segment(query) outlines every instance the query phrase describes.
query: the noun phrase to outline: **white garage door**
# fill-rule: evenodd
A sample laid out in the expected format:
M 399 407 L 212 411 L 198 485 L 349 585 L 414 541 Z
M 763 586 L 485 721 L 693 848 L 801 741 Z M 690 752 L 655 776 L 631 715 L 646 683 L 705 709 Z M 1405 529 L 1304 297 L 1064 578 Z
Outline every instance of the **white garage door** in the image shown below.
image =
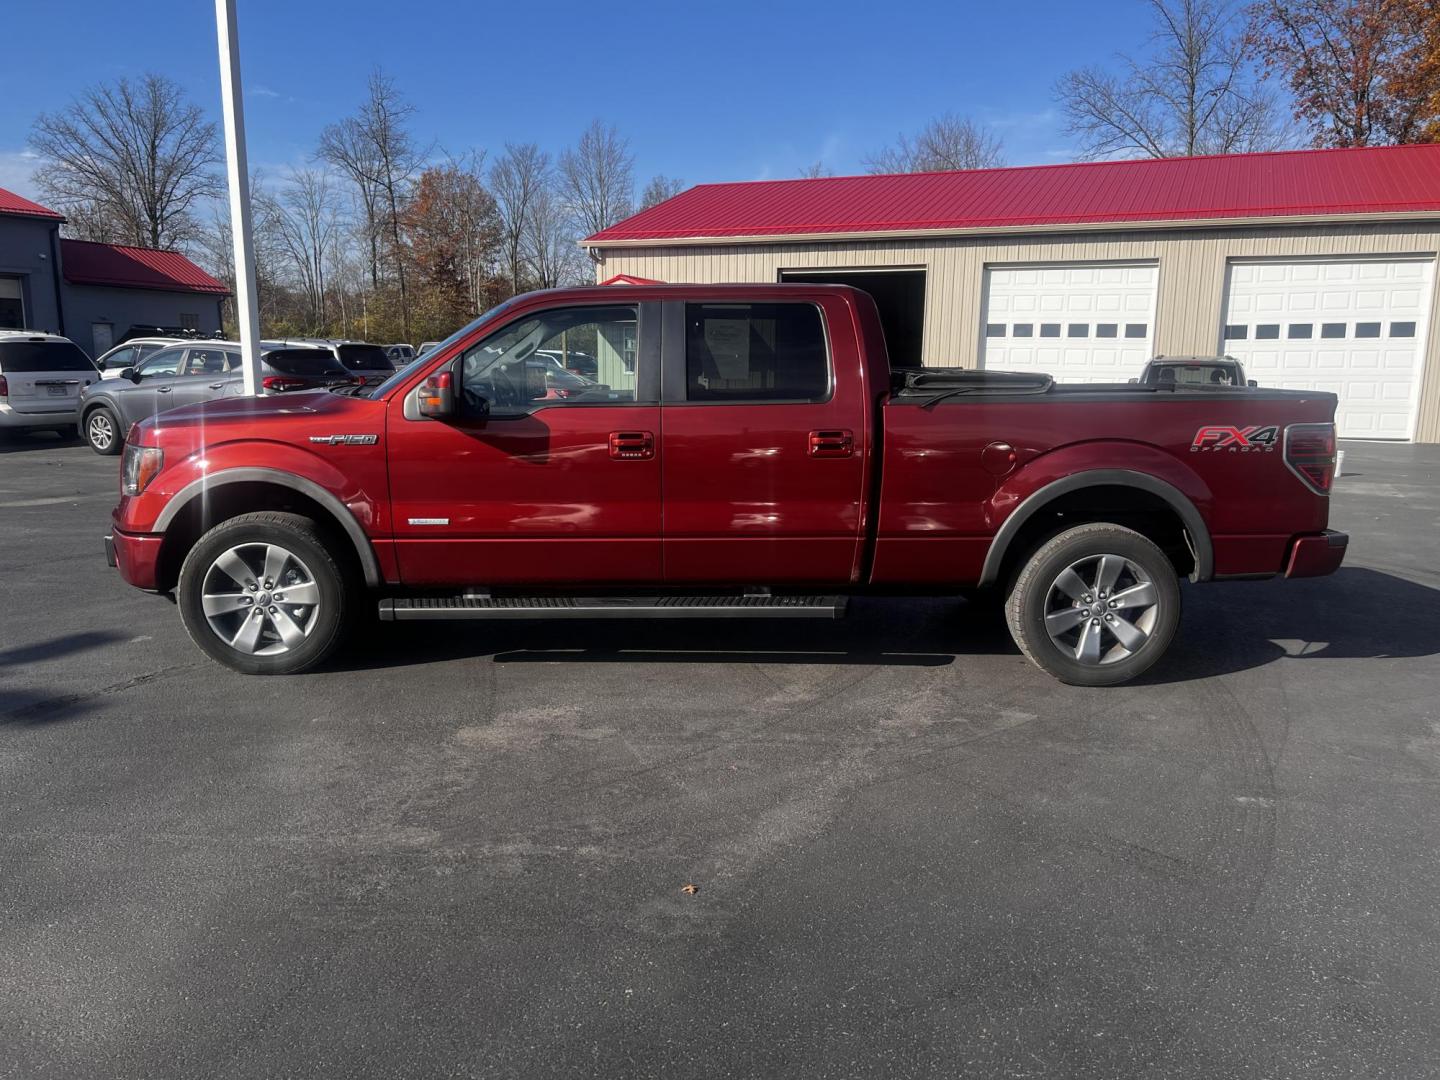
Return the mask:
M 1273 261 L 1233 262 L 1228 269 L 1227 302 L 1223 331 L 1225 352 L 1244 361 L 1248 376 L 1263 386 L 1332 392 L 1338 395 L 1337 427 L 1341 437 L 1407 439 L 1413 435 L 1432 286 L 1433 259 L 1378 259 L 1345 261 Z
M 1157 268 L 1155 264 L 1093 264 L 1067 263 L 1020 267 L 993 267 L 986 270 L 981 366 L 995 370 L 1044 371 L 1065 382 L 1124 382 L 1138 375 L 1152 355 Z

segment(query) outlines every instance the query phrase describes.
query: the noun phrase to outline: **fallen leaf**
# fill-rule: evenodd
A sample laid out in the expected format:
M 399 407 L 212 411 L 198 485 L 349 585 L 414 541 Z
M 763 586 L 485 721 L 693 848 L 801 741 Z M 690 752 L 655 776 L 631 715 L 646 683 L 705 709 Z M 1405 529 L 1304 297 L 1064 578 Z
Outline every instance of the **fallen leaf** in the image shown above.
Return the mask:
M 692 883 L 685 883 L 681 889 L 682 893 L 689 895 L 696 894 L 699 890 L 699 886 Z

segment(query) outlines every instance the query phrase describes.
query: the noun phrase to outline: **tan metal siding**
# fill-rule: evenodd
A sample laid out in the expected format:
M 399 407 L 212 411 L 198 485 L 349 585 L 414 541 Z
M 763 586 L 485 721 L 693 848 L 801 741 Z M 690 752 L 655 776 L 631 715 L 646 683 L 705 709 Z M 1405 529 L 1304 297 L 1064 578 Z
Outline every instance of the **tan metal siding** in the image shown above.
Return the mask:
M 1156 261 L 1159 267 L 1155 338 L 1156 352 L 1171 354 L 1215 352 L 1219 347 L 1227 261 L 1234 258 L 1427 254 L 1433 258 L 1440 250 L 1440 222 L 1389 224 L 1331 224 L 1315 226 L 1071 233 L 1040 236 L 939 238 L 926 240 L 710 245 L 606 250 L 597 270 L 597 281 L 621 273 L 674 282 L 774 282 L 785 269 L 820 268 L 924 267 L 927 271 L 926 322 L 922 353 L 925 364 L 975 366 L 979 352 L 984 271 L 989 264 L 1076 261 Z M 1440 273 L 1436 273 L 1416 435 L 1418 441 L 1440 442 Z

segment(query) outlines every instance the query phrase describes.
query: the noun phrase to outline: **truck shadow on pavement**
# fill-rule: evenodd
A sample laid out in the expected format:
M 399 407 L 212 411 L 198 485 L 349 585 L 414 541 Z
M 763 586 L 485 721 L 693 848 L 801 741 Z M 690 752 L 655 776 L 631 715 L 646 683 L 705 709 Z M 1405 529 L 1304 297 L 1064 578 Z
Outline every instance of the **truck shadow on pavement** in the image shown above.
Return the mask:
M 519 621 L 472 625 L 415 623 L 404 627 L 382 624 L 374 640 L 353 646 L 328 667 L 332 670 L 358 670 L 487 657 L 496 663 L 610 663 L 817 664 L 942 667 L 962 656 L 1018 654 L 998 609 L 972 606 L 956 598 L 863 598 L 852 601 L 849 617 L 841 621 Z M 1212 678 L 1285 660 L 1416 657 L 1440 654 L 1440 590 L 1380 571 L 1345 567 L 1332 577 L 1301 581 L 1239 582 L 1185 588 L 1181 629 L 1167 657 L 1135 683 L 1155 685 Z

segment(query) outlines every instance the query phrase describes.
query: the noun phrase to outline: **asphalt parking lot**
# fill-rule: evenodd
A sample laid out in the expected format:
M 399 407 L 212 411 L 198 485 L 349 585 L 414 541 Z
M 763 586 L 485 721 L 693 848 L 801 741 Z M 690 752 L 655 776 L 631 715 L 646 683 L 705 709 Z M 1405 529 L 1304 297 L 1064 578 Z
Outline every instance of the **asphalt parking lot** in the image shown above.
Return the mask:
M 1440 447 L 1350 445 L 1331 523 L 1352 533 L 1349 564 L 1332 579 L 1187 587 L 1183 628 L 1168 660 L 1140 683 L 1108 691 L 1067 688 L 1025 663 L 998 622 L 954 602 L 864 601 L 839 625 L 510 623 L 472 630 L 387 628 L 318 675 L 246 679 L 201 659 L 167 601 L 129 589 L 104 565 L 99 542 L 116 489 L 116 461 L 40 435 L 0 447 L 0 1077 L 205 1076 L 1414 1077 L 1440 1074 Z

